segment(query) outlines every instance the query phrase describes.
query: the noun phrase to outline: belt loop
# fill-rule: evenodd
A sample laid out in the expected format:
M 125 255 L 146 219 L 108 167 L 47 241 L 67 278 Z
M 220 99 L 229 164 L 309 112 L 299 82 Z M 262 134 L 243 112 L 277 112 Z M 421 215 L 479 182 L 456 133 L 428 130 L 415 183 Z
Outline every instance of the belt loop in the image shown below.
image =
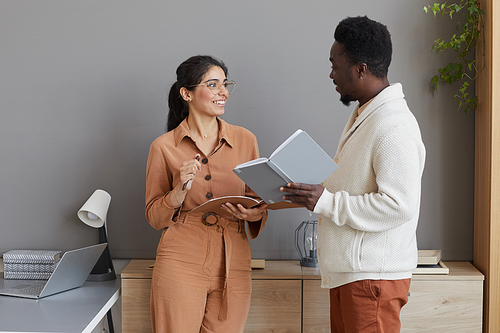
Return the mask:
M 177 217 L 177 221 L 175 222 L 180 223 L 184 223 L 184 222 L 186 215 L 187 214 L 182 214 L 182 212 L 180 209 Z

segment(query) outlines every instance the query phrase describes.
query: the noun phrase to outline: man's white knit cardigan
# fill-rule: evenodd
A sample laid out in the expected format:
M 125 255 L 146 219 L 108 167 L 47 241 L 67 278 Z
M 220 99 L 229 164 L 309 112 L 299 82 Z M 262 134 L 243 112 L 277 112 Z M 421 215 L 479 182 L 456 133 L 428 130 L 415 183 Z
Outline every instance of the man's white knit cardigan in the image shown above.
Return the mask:
M 318 227 L 318 256 L 323 288 L 332 288 L 362 279 L 379 279 L 390 280 L 410 278 L 412 270 L 416 267 L 418 257 L 416 235 L 416 231 L 420 207 L 421 181 L 425 160 L 425 150 L 417 121 L 409 109 L 405 100 L 401 84 L 396 83 L 383 90 L 370 102 L 358 117 L 358 106 L 353 112 L 340 139 L 335 158 L 339 168 L 321 184 L 326 188 L 315 206 L 314 212 L 319 214 Z

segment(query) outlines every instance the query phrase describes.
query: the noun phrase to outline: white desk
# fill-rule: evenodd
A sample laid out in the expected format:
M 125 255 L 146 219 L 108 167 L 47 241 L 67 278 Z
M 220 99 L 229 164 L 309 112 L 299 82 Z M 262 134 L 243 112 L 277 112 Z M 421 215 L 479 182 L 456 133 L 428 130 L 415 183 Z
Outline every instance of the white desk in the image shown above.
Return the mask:
M 18 298 L 19 297 L 0 296 L 0 332 L 43 332 L 90 333 L 102 319 L 120 297 L 121 288 L 120 277 L 115 280 L 104 282 L 87 282 L 81 287 L 68 291 L 37 300 Z M 3 287 L 3 280 L 0 280 L 0 287 Z

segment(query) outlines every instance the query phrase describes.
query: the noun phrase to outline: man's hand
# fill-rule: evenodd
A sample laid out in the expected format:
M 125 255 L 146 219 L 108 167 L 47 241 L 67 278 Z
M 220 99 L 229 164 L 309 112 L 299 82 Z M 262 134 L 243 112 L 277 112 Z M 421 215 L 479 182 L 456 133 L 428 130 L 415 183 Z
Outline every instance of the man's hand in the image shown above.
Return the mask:
M 290 183 L 285 187 L 281 187 L 280 190 L 295 195 L 284 195 L 283 199 L 299 205 L 304 207 L 311 211 L 313 211 L 316 204 L 319 198 L 323 194 L 324 187 L 320 185 L 316 185 L 299 183 Z

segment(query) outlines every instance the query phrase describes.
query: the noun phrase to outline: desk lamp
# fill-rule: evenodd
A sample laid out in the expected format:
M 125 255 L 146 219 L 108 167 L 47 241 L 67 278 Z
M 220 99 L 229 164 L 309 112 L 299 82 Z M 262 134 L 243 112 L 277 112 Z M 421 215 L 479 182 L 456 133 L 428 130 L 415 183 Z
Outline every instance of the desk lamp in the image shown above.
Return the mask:
M 300 261 L 301 266 L 306 267 L 318 267 L 317 250 L 317 231 L 318 221 L 303 221 L 297 228 L 295 231 L 295 246 L 297 250 L 301 260 Z
M 85 203 L 78 212 L 78 216 L 82 222 L 93 228 L 98 228 L 99 232 L 99 243 L 107 243 L 106 218 L 111 199 L 110 194 L 103 190 L 97 189 Z M 107 281 L 116 279 L 115 271 L 113 265 L 108 245 L 104 251 L 88 277 L 87 281 Z

